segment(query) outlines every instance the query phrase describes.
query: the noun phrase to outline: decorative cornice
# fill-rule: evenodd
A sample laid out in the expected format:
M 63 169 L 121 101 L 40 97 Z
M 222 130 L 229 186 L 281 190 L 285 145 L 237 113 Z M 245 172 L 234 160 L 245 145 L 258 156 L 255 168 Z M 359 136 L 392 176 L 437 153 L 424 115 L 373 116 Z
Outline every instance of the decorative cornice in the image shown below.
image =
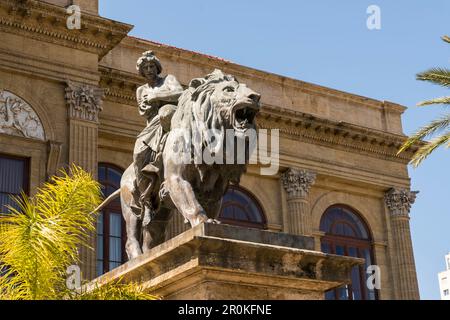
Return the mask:
M 40 1 L 32 0 L 0 0 L 0 30 L 6 32 L 22 35 L 35 39 L 99 54 L 99 60 L 120 42 L 127 34 L 131 30 L 133 26 L 92 15 L 85 13 L 82 14 L 81 25 L 81 30 L 69 30 L 66 25 L 66 20 L 68 16 L 65 9 L 61 7 Z
M 408 217 L 412 205 L 415 201 L 416 197 L 419 192 L 417 191 L 410 191 L 405 189 L 401 189 L 391 188 L 385 195 L 385 202 L 392 216 L 397 217 Z
M 74 119 L 87 121 L 94 122 L 98 122 L 98 116 L 100 111 L 102 111 L 102 101 L 104 94 L 103 89 L 83 84 L 77 84 L 71 81 L 67 81 L 66 93 L 65 97 L 69 110 L 69 115 L 70 119 Z
M 310 189 L 314 183 L 316 179 L 316 173 L 309 171 L 301 169 L 294 169 L 290 168 L 285 172 L 281 175 L 281 179 L 283 186 L 288 194 L 288 198 L 303 198 L 307 197 Z
M 100 86 L 104 89 L 105 93 L 105 100 L 128 105 L 137 106 L 136 91 L 139 86 L 145 81 L 142 77 L 136 74 L 132 74 L 115 69 L 110 68 L 103 66 L 99 66 L 99 71 L 101 75 Z
M 315 116 L 309 114 L 269 105 L 264 105 L 257 120 L 258 127 L 262 129 L 279 129 L 281 133 L 306 142 L 337 148 L 347 151 L 351 151 L 383 159 L 407 164 L 414 153 L 422 144 L 418 144 L 397 156 L 398 150 L 405 140 L 406 136 L 389 133 L 340 121 L 335 121 Z

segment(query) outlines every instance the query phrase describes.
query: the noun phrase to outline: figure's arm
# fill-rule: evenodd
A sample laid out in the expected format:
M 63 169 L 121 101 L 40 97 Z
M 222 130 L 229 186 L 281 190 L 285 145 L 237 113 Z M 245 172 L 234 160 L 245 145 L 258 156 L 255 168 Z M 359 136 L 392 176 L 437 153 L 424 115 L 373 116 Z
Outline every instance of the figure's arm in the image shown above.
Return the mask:
M 168 103 L 172 103 L 177 102 L 179 98 L 183 91 L 183 89 L 181 85 L 175 77 L 169 74 L 164 81 L 164 85 L 156 92 L 152 96 L 149 102 L 156 101 L 163 101 Z
M 148 116 L 150 113 L 157 112 L 157 108 L 156 108 L 149 103 L 150 101 L 143 87 L 139 87 L 136 92 L 136 96 L 138 104 L 139 114 L 142 116 Z

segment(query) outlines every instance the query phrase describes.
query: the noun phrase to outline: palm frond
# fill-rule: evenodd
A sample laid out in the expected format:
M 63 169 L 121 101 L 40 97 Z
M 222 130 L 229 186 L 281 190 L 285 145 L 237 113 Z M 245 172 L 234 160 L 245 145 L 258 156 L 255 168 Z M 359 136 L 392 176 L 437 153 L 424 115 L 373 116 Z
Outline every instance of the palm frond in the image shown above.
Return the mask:
M 429 100 L 424 101 L 419 103 L 418 106 L 424 106 L 436 104 L 450 104 L 450 96 L 445 96 L 447 97 L 442 97 Z
M 447 132 L 447 133 L 437 137 L 432 140 L 426 145 L 420 148 L 414 155 L 411 161 L 411 164 L 415 167 L 419 166 L 433 151 L 441 146 L 448 144 L 450 141 L 450 132 Z
M 96 284 L 94 288 L 90 290 L 86 290 L 72 296 L 72 299 L 77 300 L 160 300 L 161 298 L 157 296 L 147 293 L 144 287 L 136 283 L 123 283 L 121 280 L 116 281 L 101 285 Z
M 9 212 L 0 214 L 0 260 L 3 264 L 7 274 L 0 282 L 0 298 L 37 299 L 55 299 L 60 298 L 60 289 L 65 287 L 65 271 L 68 266 L 78 261 L 78 248 L 81 244 L 86 243 L 86 233 L 95 229 L 95 217 L 90 212 L 100 203 L 100 186 L 89 174 L 78 167 L 72 166 L 69 173 L 62 171 L 61 176 L 53 178 L 40 189 L 34 198 L 29 198 L 24 194 L 19 198 L 15 198 L 18 208 L 9 207 Z
M 415 144 L 426 138 L 435 134 L 449 127 L 450 125 L 450 113 L 438 119 L 433 121 L 427 125 L 422 128 L 413 135 L 406 140 L 399 150 L 397 154 L 399 154 L 405 151 Z
M 412 136 L 408 138 L 399 150 L 397 154 L 405 151 L 415 144 L 426 138 L 435 134 L 449 127 L 450 123 L 450 115 L 447 115 L 439 119 L 433 121 L 429 124 L 421 129 Z M 411 163 L 416 167 L 425 159 L 437 148 L 445 144 L 449 147 L 450 145 L 449 138 L 450 134 L 447 130 L 447 132 L 435 138 L 428 143 L 420 147 L 415 153 L 410 163 Z M 450 70 L 445 68 L 433 68 L 424 72 L 417 74 L 417 80 L 428 81 L 432 83 L 446 87 L 450 87 Z M 420 106 L 424 106 L 436 104 L 450 105 L 450 97 L 446 96 L 429 100 L 423 101 L 418 104 Z M 450 37 L 446 35 L 442 37 L 443 41 L 450 43 Z
M 450 87 L 450 70 L 445 68 L 433 68 L 424 72 L 417 74 L 417 79 L 419 80 L 432 82 L 432 83 L 446 87 Z

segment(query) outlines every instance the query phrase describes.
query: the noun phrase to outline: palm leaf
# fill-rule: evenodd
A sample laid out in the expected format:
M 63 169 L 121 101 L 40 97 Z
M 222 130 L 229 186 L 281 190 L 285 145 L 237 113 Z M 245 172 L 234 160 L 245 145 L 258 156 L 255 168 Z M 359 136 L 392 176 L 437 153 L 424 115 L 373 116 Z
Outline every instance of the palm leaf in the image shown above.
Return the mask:
M 435 134 L 449 127 L 450 125 L 450 113 L 438 119 L 433 121 L 429 124 L 425 126 L 418 131 L 413 135 L 406 140 L 399 150 L 397 154 L 399 154 L 405 151 L 415 144 L 426 138 Z
M 408 138 L 398 151 L 397 155 L 408 149 L 413 145 L 420 142 L 421 140 L 433 135 L 449 127 L 450 123 L 450 116 L 448 115 L 433 121 L 429 124 L 421 129 L 412 136 Z M 413 156 L 411 163 L 416 167 L 425 159 L 437 148 L 447 143 L 447 147 L 450 146 L 449 139 L 450 134 L 447 130 L 447 132 L 435 138 L 431 141 L 418 149 Z M 417 74 L 417 80 L 428 81 L 432 83 L 446 87 L 450 87 L 450 70 L 445 68 L 433 68 L 424 72 Z M 423 101 L 418 104 L 420 106 L 424 106 L 436 104 L 450 105 L 450 96 Z M 450 44 L 450 36 L 443 36 L 442 40 Z
M 119 280 L 104 284 L 100 285 L 99 284 L 91 285 L 90 289 L 86 289 L 80 293 L 77 293 L 70 298 L 77 300 L 159 300 L 160 297 L 147 293 L 143 286 L 133 282 L 131 283 L 123 283 L 121 278 Z
M 424 72 L 417 74 L 417 79 L 419 80 L 432 82 L 432 83 L 446 87 L 450 87 L 450 71 L 449 69 L 441 68 L 433 68 Z
M 424 101 L 419 103 L 418 106 L 424 106 L 436 104 L 450 104 L 450 96 L 445 96 L 447 97 L 434 98 L 436 99 L 428 100 Z
M 65 271 L 68 266 L 78 261 L 78 249 L 81 244 L 86 243 L 86 233 L 95 229 L 95 216 L 90 213 L 100 203 L 100 188 L 98 183 L 87 173 L 80 168 L 72 166 L 69 174 L 63 171 L 60 177 L 55 177 L 39 189 L 35 197 L 30 199 L 24 194 L 19 198 L 15 198 L 18 210 L 10 206 L 8 214 L 0 214 L 0 260 L 4 265 L 3 271 L 7 274 L 0 279 L 0 299 L 59 299 L 65 286 Z
M 450 142 L 450 131 L 445 134 L 437 137 L 432 140 L 426 145 L 422 147 L 416 152 L 411 161 L 411 162 L 415 168 L 416 167 L 420 165 L 434 150 Z

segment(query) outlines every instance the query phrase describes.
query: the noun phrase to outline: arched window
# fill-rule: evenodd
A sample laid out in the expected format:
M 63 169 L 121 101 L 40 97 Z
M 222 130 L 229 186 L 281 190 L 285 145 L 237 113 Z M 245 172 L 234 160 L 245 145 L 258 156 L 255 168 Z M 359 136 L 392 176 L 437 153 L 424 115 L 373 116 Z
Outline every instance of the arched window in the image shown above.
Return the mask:
M 125 246 L 126 236 L 125 222 L 122 216 L 120 203 L 120 199 L 116 199 L 106 206 L 98 216 L 97 225 L 97 276 L 101 275 L 123 264 L 126 260 Z M 107 197 L 120 188 L 120 181 L 123 171 L 117 167 L 112 165 L 99 163 L 98 173 L 99 181 L 102 186 L 103 195 Z
M 219 214 L 219 219 L 222 223 L 247 227 L 265 229 L 267 223 L 266 218 L 261 206 L 255 197 L 248 191 L 240 187 L 234 186 L 230 186 L 227 192 L 224 196 L 220 215 Z
M 369 229 L 365 223 L 353 209 L 343 205 L 336 205 L 327 209 L 320 220 L 320 230 L 326 234 L 321 241 L 322 252 L 362 258 L 365 258 L 365 266 L 356 266 L 352 269 L 351 278 L 351 284 L 328 292 L 326 294 L 326 299 L 331 300 L 373 300 L 377 299 L 377 294 L 376 290 L 369 290 L 366 284 L 367 276 L 366 270 L 368 266 L 373 264 L 372 240 Z

